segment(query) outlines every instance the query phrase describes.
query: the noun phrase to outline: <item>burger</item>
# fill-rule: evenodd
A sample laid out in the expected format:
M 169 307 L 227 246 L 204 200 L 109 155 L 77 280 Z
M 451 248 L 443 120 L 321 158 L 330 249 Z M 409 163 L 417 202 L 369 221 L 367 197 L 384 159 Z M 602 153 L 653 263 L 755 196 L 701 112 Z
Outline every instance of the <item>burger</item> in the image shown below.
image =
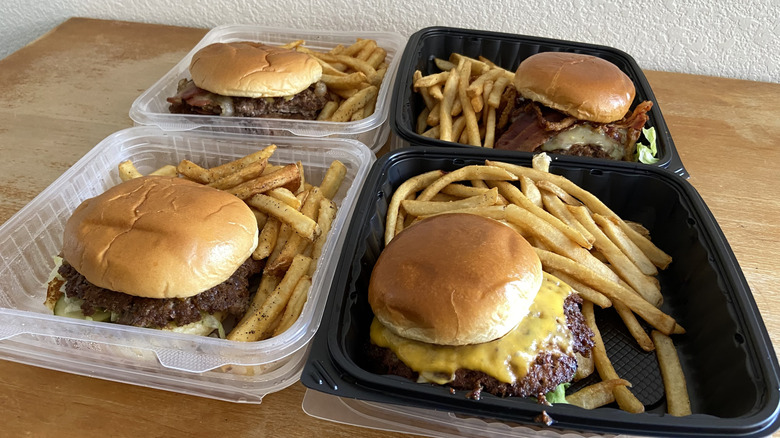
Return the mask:
M 372 271 L 369 283 L 368 300 L 374 315 L 371 325 L 367 361 L 372 371 L 468 391 L 471 398 L 479 398 L 484 391 L 498 396 L 536 397 L 543 402 L 547 393 L 572 380 L 577 368 L 576 352 L 587 356 L 593 345 L 592 334 L 580 312 L 581 299 L 565 283 L 542 271 L 541 262 L 530 244 L 513 229 L 493 219 L 462 213 L 449 213 L 424 219 L 401 232 L 382 251 Z
M 313 120 L 330 99 L 325 84 L 320 81 L 322 69 L 318 61 L 309 55 L 295 50 L 246 41 L 225 43 L 214 43 L 204 47 L 193 55 L 189 68 L 190 78 L 179 81 L 176 95 L 168 98 L 170 112 L 174 113 Z
M 513 83 L 517 95 L 508 102 L 510 114 L 507 124 L 498 136 L 495 148 L 602 158 L 616 160 L 637 161 L 637 143 L 648 118 L 647 113 L 652 107 L 652 101 L 643 101 L 631 110 L 635 94 L 635 86 L 629 77 L 614 64 L 601 58 L 583 54 L 564 52 L 541 52 L 524 59 L 517 68 Z
M 262 271 L 262 263 L 252 259 L 251 254 L 258 242 L 258 227 L 254 214 L 242 200 L 224 192 L 177 177 L 147 176 L 126 181 L 80 204 L 65 224 L 59 268 L 49 283 L 46 303 L 56 314 L 129 325 L 204 335 L 221 331 L 224 318 L 242 316 L 249 306 L 249 277 Z

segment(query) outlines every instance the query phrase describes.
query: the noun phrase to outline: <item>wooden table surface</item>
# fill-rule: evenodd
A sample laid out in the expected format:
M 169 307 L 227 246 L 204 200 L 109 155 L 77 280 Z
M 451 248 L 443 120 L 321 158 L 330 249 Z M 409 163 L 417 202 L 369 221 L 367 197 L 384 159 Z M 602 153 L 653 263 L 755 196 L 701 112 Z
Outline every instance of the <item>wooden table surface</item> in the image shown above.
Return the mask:
M 207 32 L 199 29 L 75 18 L 70 19 L 26 47 L 0 61 L 0 224 L 7 220 L 101 140 L 113 132 L 133 125 L 128 113 L 133 100 L 178 62 Z M 744 272 L 776 349 L 780 346 L 780 190 L 780 122 L 775 109 L 780 101 L 780 84 L 776 84 L 652 71 L 645 71 L 694 187 L 698 190 L 720 224 Z M 0 436 L 245 436 L 395 436 L 387 433 L 342 425 L 309 417 L 300 409 L 305 389 L 300 383 L 266 397 L 261 405 L 235 404 L 69 374 L 0 360 Z

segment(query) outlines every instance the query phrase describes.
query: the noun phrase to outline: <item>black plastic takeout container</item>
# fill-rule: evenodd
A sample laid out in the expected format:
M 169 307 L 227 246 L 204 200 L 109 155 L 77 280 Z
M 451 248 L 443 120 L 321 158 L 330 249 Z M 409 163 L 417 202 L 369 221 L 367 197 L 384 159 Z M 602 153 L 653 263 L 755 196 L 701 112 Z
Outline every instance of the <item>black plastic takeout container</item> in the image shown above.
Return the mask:
M 390 123 L 392 131 L 403 140 L 411 144 L 444 147 L 474 147 L 421 136 L 415 132 L 416 119 L 425 106 L 421 96 L 412 89 L 414 70 L 419 70 L 425 75 L 440 72 L 434 62 L 435 58 L 448 59 L 451 53 L 458 53 L 476 58 L 480 55 L 513 72 L 523 59 L 540 52 L 562 51 L 586 54 L 603 58 L 617 65 L 635 83 L 636 93 L 632 108 L 646 99 L 653 102 L 647 126 L 655 126 L 659 161 L 654 166 L 666 168 L 683 177 L 689 177 L 679 157 L 657 101 L 644 74 L 634 59 L 626 53 L 611 47 L 568 41 L 513 34 L 444 27 L 430 27 L 419 30 L 409 38 L 400 62 L 390 109 Z M 584 158 L 583 164 L 592 160 L 609 161 L 604 159 Z M 531 155 L 526 152 L 514 152 L 519 155 Z
M 570 405 L 542 406 L 527 398 L 500 398 L 484 393 L 480 401 L 468 399 L 464 390 L 451 393 L 446 387 L 417 383 L 396 377 L 373 374 L 366 368 L 363 356 L 373 315 L 366 298 L 370 273 L 383 247 L 384 219 L 392 193 L 405 179 L 435 169 L 450 171 L 466 165 L 484 163 L 485 158 L 529 166 L 531 158 L 501 151 L 459 148 L 413 147 L 392 151 L 374 164 L 363 188 L 339 260 L 323 318 L 301 378 L 307 387 L 340 397 L 453 412 L 460 418 L 479 418 L 497 420 L 511 424 L 530 424 L 544 410 L 553 418 L 555 428 L 601 433 L 670 436 L 764 436 L 777 429 L 780 400 L 777 358 L 748 285 L 726 239 L 701 197 L 687 181 L 659 167 L 613 162 L 591 162 L 587 167 L 567 157 L 556 157 L 551 164 L 551 172 L 565 176 L 594 194 L 623 219 L 639 222 L 650 230 L 654 243 L 673 257 L 673 263 L 658 275 L 664 299 L 663 309 L 688 330 L 685 335 L 673 335 L 688 385 L 693 414 L 684 418 L 667 415 L 665 397 L 655 355 L 640 350 L 612 309 L 596 310 L 599 326 L 618 374 L 632 382 L 632 392 L 645 404 L 645 414 L 629 414 L 612 405 L 589 411 Z

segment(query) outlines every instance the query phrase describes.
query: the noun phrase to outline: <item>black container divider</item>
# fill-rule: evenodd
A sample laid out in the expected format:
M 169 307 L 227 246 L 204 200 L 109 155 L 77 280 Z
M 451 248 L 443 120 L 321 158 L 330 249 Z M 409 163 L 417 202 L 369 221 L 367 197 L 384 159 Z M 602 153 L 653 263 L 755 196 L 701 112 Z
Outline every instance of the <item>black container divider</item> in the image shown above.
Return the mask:
M 531 157 L 499 151 L 461 148 L 413 147 L 390 152 L 374 164 L 358 200 L 336 272 L 322 322 L 301 378 L 304 386 L 338 396 L 454 412 L 461 416 L 528 424 L 544 410 L 555 420 L 555 427 L 578 431 L 666 436 L 764 436 L 778 429 L 780 399 L 777 357 L 745 279 L 726 240 L 706 205 L 690 183 L 665 169 L 633 163 L 591 162 L 588 166 L 568 157 L 555 157 L 550 168 L 593 193 L 622 218 L 642 223 L 650 232 L 655 243 L 673 257 L 673 263 L 658 275 L 665 301 L 661 309 L 673 316 L 688 332 L 674 337 L 690 393 L 693 415 L 679 418 L 665 414 L 666 403 L 654 353 L 641 351 L 610 308 L 596 313 L 609 353 L 618 373 L 632 382 L 632 390 L 645 405 L 645 414 L 630 414 L 611 406 L 588 411 L 569 405 L 542 406 L 529 399 L 495 397 L 488 394 L 477 400 L 467 399 L 463 390 L 452 394 L 447 388 L 369 372 L 364 362 L 364 352 L 373 315 L 366 297 L 371 270 L 383 247 L 384 219 L 392 192 L 407 178 L 434 169 L 453 170 L 466 165 L 483 163 L 485 158 L 529 166 Z
M 393 96 L 390 109 L 390 124 L 393 131 L 399 138 L 413 145 L 474 148 L 470 146 L 425 137 L 415 132 L 416 119 L 425 106 L 421 96 L 412 89 L 414 70 L 420 70 L 424 75 L 439 72 L 434 62 L 435 58 L 448 59 L 451 53 L 459 53 L 476 58 L 480 55 L 513 72 L 523 59 L 540 52 L 551 51 L 563 51 L 587 54 L 603 58 L 617 65 L 635 83 L 636 93 L 632 107 L 645 100 L 653 101 L 653 106 L 649 113 L 649 125 L 656 128 L 659 161 L 654 166 L 665 168 L 684 178 L 690 177 L 682 163 L 662 114 L 661 109 L 643 72 L 633 58 L 625 52 L 611 47 L 561 40 L 503 33 L 445 27 L 429 27 L 421 30 L 412 35 L 408 41 L 399 65 L 398 77 L 394 85 Z M 581 158 L 583 166 L 595 159 L 601 163 L 607 159 Z M 516 151 L 520 157 L 531 153 Z

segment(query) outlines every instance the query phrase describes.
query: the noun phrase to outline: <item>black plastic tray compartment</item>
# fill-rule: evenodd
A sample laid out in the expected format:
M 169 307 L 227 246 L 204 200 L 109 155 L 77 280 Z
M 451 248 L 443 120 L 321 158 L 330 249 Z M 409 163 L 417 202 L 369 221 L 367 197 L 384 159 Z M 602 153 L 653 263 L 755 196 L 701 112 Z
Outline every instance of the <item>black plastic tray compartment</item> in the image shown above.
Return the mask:
M 395 83 L 390 111 L 390 124 L 394 133 L 410 144 L 446 147 L 473 147 L 426 137 L 415 133 L 416 118 L 425 106 L 419 94 L 413 91 L 412 86 L 414 70 L 420 70 L 424 75 L 439 72 L 433 58 L 447 58 L 454 52 L 473 57 L 483 56 L 505 68 L 514 71 L 522 60 L 539 52 L 558 51 L 581 53 L 600 57 L 613 63 L 628 75 L 635 85 L 636 93 L 632 108 L 642 101 L 649 100 L 655 103 L 649 113 L 649 126 L 654 126 L 656 130 L 659 161 L 654 165 L 666 168 L 683 177 L 689 176 L 681 161 L 660 109 L 648 81 L 633 57 L 622 51 L 611 47 L 561 40 L 521 35 L 445 27 L 428 27 L 420 30 L 410 37 L 400 61 L 398 77 Z M 583 158 L 584 164 L 594 158 Z M 523 151 L 516 154 L 528 154 Z

